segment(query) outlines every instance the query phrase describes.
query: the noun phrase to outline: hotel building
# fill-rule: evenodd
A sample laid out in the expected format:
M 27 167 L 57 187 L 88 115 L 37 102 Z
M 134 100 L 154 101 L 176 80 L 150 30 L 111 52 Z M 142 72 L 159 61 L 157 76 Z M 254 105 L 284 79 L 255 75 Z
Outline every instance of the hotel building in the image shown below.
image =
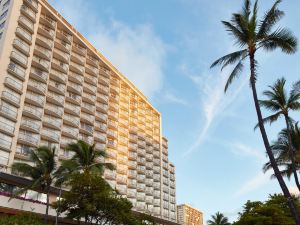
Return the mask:
M 168 159 L 168 141 L 162 136 L 161 121 L 161 115 L 150 103 L 145 96 L 98 51 L 45 0 L 0 0 L 0 143 L 0 171 L 9 174 L 11 165 L 15 162 L 28 162 L 28 154 L 32 149 L 42 145 L 57 148 L 57 160 L 67 159 L 73 156 L 65 148 L 67 144 L 80 139 L 95 145 L 97 150 L 106 150 L 108 155 L 106 161 L 115 165 L 116 171 L 105 171 L 104 177 L 110 184 L 133 203 L 134 210 L 147 213 L 171 221 L 176 221 L 175 174 L 175 167 Z
M 177 206 L 177 223 L 183 225 L 203 225 L 203 213 L 197 209 L 190 206 L 186 204 L 182 204 Z

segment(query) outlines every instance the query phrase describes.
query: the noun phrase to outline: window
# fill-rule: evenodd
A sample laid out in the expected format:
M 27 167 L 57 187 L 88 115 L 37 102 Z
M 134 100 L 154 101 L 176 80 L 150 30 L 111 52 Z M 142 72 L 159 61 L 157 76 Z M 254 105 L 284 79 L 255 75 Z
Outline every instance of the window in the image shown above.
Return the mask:
M 7 0 L 3 5 L 3 9 L 7 7 L 10 3 L 10 0 Z
M 5 25 L 5 23 L 7 21 L 5 21 L 0 24 L 0 29 L 2 29 Z
M 6 16 L 8 13 L 8 8 L 6 11 L 1 14 L 0 19 L 1 21 L 5 16 L 6 18 Z

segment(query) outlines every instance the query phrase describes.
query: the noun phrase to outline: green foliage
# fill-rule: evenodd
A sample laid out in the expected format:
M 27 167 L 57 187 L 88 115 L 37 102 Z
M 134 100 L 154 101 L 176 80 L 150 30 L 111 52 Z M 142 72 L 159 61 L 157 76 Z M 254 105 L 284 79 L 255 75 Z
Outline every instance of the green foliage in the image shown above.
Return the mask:
M 286 199 L 283 195 L 279 194 L 270 195 L 268 200 L 264 202 L 257 201 L 253 202 L 249 201 L 244 205 L 243 210 L 239 215 L 238 221 L 234 222 L 233 225 L 295 225 L 294 219 L 289 209 Z M 294 198 L 295 205 L 300 213 L 300 204 L 299 199 Z
M 229 221 L 228 223 L 228 218 L 223 215 L 222 213 L 218 212 L 216 214 L 211 216 L 211 219 L 207 221 L 207 224 L 210 225 L 230 225 Z
M 137 219 L 133 216 L 131 211 L 132 205 L 127 199 L 120 196 L 116 193 L 102 177 L 99 173 L 86 172 L 81 174 L 77 173 L 72 175 L 68 183 L 71 188 L 69 192 L 67 192 L 62 196 L 63 198 L 60 202 L 56 202 L 54 207 L 61 212 L 66 212 L 68 218 L 73 219 L 83 219 L 87 222 L 93 222 L 97 224 L 105 223 L 110 224 L 124 224 L 133 225 L 137 223 Z
M 0 225 L 44 225 L 44 224 L 40 218 L 38 216 L 31 213 L 24 213 L 22 214 L 21 214 L 13 216 L 8 216 L 0 217 Z

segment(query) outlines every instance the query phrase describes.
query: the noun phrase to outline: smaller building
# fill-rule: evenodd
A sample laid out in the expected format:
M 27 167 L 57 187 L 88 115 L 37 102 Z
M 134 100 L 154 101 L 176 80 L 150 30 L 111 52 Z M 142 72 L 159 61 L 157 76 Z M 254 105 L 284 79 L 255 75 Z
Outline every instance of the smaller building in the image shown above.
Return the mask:
M 182 225 L 203 225 L 203 214 L 201 211 L 186 204 L 182 204 L 177 206 L 177 222 Z

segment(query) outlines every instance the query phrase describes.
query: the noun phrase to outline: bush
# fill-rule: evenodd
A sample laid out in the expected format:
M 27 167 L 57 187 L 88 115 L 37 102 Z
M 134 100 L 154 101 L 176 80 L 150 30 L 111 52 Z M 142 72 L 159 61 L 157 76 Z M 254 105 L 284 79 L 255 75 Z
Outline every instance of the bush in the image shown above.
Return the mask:
M 41 221 L 43 220 L 36 215 L 32 213 L 24 213 L 22 214 L 21 214 L 13 216 L 8 216 L 0 217 L 0 225 L 46 225 Z

